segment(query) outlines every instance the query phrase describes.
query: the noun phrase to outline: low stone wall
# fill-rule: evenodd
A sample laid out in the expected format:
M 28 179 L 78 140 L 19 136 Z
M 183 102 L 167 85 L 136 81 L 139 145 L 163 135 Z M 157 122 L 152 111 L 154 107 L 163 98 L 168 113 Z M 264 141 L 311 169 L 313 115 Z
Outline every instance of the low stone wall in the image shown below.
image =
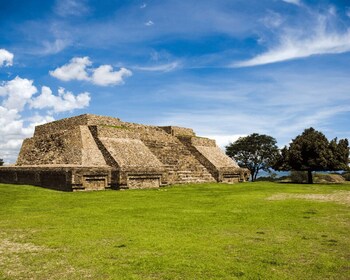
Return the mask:
M 27 185 L 32 185 L 63 191 L 68 191 L 104 189 L 116 188 L 118 184 L 111 182 L 111 174 L 112 170 L 109 166 L 101 167 L 95 167 L 69 166 L 33 166 L 11 167 L 0 167 L 0 183 Z M 93 184 L 90 181 L 96 180 Z M 96 182 L 99 181 L 96 188 Z
M 153 176 L 150 174 L 145 174 L 147 173 L 143 174 L 129 174 L 127 177 L 127 187 L 130 189 L 152 188 L 157 188 L 160 186 L 161 182 L 161 178 L 160 174 L 154 174 Z

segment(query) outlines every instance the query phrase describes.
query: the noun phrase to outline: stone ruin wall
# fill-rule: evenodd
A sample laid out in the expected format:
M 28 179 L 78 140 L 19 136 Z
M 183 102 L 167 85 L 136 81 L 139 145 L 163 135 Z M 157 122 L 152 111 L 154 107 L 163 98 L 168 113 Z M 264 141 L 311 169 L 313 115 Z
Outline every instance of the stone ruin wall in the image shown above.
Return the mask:
M 247 180 L 249 171 L 241 168 L 218 148 L 214 140 L 197 137 L 192 129 L 173 126 L 157 127 L 124 122 L 116 118 L 91 115 L 82 115 L 75 117 L 64 119 L 36 127 L 34 136 L 24 141 L 15 167 L 5 167 L 0 169 L 0 182 L 7 183 L 32 184 L 55 189 L 66 190 L 89 190 L 131 188 L 149 188 L 172 184 L 207 182 L 222 182 L 233 183 Z

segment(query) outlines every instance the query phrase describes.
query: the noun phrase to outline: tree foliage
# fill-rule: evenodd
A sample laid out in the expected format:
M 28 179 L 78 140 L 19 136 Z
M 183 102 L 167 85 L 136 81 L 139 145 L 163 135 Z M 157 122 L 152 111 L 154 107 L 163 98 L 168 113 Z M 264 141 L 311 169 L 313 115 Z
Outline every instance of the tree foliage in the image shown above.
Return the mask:
M 0 158 L 0 166 L 3 166 L 4 162 L 3 159 Z
M 273 137 L 266 135 L 262 135 L 254 133 L 245 137 L 241 137 L 236 141 L 226 146 L 226 154 L 232 158 L 236 160 L 240 167 L 243 167 L 249 169 L 251 173 L 251 179 L 253 182 L 256 178 L 259 171 L 262 170 L 268 171 L 269 169 L 274 163 L 278 156 L 278 148 L 276 145 L 276 141 Z
M 280 157 L 278 161 L 276 161 L 274 168 L 278 170 L 287 170 L 308 171 L 308 183 L 313 183 L 312 174 L 313 171 L 330 171 L 347 170 L 349 161 L 349 144 L 347 139 L 341 139 L 338 143 L 337 138 L 330 141 L 326 138 L 324 134 L 312 128 L 307 129 L 300 135 L 293 139 L 289 147 L 284 147 L 281 151 Z

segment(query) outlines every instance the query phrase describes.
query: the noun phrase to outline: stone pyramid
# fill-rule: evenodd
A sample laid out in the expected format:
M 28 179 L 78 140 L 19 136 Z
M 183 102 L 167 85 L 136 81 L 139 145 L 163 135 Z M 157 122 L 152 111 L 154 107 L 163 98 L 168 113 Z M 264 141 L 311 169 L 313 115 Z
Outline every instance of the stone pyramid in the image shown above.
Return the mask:
M 6 183 L 29 184 L 65 191 L 137 188 L 149 188 L 172 184 L 211 182 L 237 183 L 247 180 L 249 174 L 248 170 L 240 168 L 235 161 L 225 155 L 213 140 L 196 136 L 192 129 L 173 126 L 153 126 L 124 122 L 117 118 L 87 114 L 68 118 L 37 126 L 33 137 L 24 140 L 18 159 L 15 166 L 0 168 L 0 182 Z

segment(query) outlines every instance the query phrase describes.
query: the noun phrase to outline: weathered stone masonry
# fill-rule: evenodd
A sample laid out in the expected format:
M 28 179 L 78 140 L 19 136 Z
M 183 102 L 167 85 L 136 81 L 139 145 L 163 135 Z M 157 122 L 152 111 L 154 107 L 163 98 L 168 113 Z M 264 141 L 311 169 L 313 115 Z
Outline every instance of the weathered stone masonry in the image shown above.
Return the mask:
M 222 182 L 233 183 L 245 181 L 249 175 L 247 170 L 241 168 L 218 148 L 214 140 L 197 137 L 192 129 L 173 126 L 159 127 L 124 122 L 116 118 L 86 114 L 80 116 L 64 119 L 46 124 L 37 126 L 33 137 L 24 140 L 17 162 L 15 166 L 0 168 L 0 183 L 30 184 L 65 191 L 114 189 L 133 188 L 150 188 L 173 184 L 205 182 Z

